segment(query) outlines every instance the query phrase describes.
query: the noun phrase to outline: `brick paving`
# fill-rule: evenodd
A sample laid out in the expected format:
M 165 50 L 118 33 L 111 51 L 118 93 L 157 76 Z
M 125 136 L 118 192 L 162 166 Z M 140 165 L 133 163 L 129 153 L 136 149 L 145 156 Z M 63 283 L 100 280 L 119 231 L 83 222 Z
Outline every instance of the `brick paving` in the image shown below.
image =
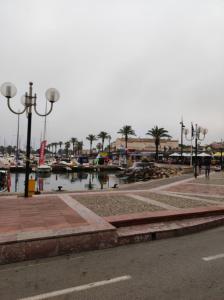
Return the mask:
M 201 184 L 192 184 L 188 183 L 190 184 L 181 184 L 177 186 L 167 188 L 166 190 L 172 192 L 187 192 L 192 193 L 196 195 L 197 193 L 202 194 L 211 195 L 215 194 L 219 195 L 224 196 L 224 186 L 220 185 L 221 186 L 216 186 Z
M 180 197 L 178 198 L 183 200 L 181 201 L 186 201 L 192 200 L 198 202 L 199 202 L 203 205 L 221 205 L 222 207 L 223 203 L 222 200 L 219 199 L 221 198 L 209 199 L 205 194 L 204 197 L 192 194 L 183 194 L 169 193 L 169 195 L 174 196 Z
M 76 226 L 86 224 L 86 221 L 57 197 L 47 197 L 47 201 L 43 198 L 32 198 L 26 199 L 17 197 L 15 198 L 1 198 L 0 203 L 0 235 L 4 233 L 17 233 L 23 231 L 30 231 L 54 229 L 58 229 Z
M 160 215 L 162 219 L 170 215 L 184 214 L 190 211 L 196 214 L 203 210 L 206 214 L 215 210 L 221 216 L 224 211 L 224 173 L 213 173 L 209 180 L 201 177 L 195 180 L 189 175 L 127 185 L 110 191 L 73 193 L 49 195 L 45 194 L 26 199 L 21 197 L 12 196 L 6 197 L 0 197 L 0 262 L 17 261 L 47 256 L 51 256 L 76 251 L 92 249 L 99 249 L 116 245 L 117 241 L 117 235 L 116 228 L 109 222 L 110 218 L 121 219 L 126 217 L 129 221 L 139 214 L 140 219 L 150 213 L 152 217 Z

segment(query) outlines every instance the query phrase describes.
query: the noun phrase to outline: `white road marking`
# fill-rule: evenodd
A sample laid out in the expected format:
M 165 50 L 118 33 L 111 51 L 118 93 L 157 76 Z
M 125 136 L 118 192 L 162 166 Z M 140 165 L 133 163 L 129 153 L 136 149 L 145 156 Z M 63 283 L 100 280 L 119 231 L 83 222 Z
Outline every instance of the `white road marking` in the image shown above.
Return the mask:
M 81 291 L 97 287 L 115 283 L 123 281 L 130 280 L 132 276 L 128 275 L 124 275 L 124 276 L 114 278 L 107 280 L 96 282 L 91 283 L 79 286 L 69 288 L 57 291 L 47 293 L 29 297 L 25 298 L 21 298 L 18 300 L 40 300 L 47 299 L 63 295 Z
M 224 258 L 224 253 L 220 254 L 218 254 L 213 256 L 205 257 L 202 258 L 202 260 L 207 261 L 216 260 L 217 259 Z

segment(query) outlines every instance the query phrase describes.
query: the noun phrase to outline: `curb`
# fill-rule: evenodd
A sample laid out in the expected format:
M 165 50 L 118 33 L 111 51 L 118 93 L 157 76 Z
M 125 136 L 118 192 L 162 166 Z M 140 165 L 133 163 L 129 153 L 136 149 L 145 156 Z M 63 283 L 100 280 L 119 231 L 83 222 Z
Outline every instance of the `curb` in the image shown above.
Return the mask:
M 119 234 L 119 228 L 118 231 L 119 236 L 118 241 L 119 245 L 124 245 L 136 243 L 152 241 L 169 238 L 182 236 L 184 235 L 196 233 L 205 230 L 214 228 L 219 226 L 224 225 L 224 215 L 212 219 L 198 224 L 188 225 L 190 226 L 184 226 L 177 228 L 173 229 L 157 230 L 152 230 L 144 231 L 141 233 L 132 234 L 134 233 L 127 234 L 125 235 Z

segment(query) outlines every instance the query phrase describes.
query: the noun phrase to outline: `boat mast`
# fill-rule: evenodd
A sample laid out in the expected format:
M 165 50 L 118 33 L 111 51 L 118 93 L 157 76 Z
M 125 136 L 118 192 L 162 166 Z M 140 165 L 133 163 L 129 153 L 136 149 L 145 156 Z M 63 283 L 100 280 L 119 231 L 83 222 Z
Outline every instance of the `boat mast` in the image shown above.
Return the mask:
M 43 138 L 42 136 L 42 132 L 41 131 L 40 146 L 39 161 L 39 165 L 44 164 L 45 160 L 45 154 L 46 140 L 45 142 L 46 136 L 46 122 L 47 106 L 47 101 L 46 99 L 45 109 L 44 126 Z
M 20 114 L 16 115 L 18 116 L 17 119 L 17 137 L 16 152 L 16 167 L 18 167 L 19 153 L 19 141 L 20 125 Z
M 43 142 L 46 138 L 46 123 L 47 115 L 46 117 L 47 111 L 47 101 L 46 99 L 45 110 L 44 125 L 43 140 Z

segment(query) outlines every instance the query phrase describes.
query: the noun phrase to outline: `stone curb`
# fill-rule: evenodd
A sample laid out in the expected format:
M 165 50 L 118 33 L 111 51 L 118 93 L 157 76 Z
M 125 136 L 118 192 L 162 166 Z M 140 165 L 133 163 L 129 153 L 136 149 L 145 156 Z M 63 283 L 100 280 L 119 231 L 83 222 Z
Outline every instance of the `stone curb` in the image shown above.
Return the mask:
M 199 224 L 195 224 L 187 226 L 183 226 L 179 228 L 172 229 L 162 230 L 151 231 L 134 234 L 128 234 L 123 236 L 119 236 L 118 240 L 118 244 L 120 245 L 124 245 L 143 242 L 151 241 L 181 236 L 189 234 L 191 234 L 199 232 L 203 230 L 211 229 L 216 227 L 224 225 L 224 215 L 221 217 L 206 221 Z
M 108 231 L 106 232 L 95 232 L 77 235 L 61 236 L 43 239 L 30 240 L 3 244 L 0 245 L 0 265 L 3 264 L 19 262 L 29 260 L 52 257 L 62 255 L 73 253 L 78 253 L 84 251 L 103 249 L 117 246 L 117 235 L 116 231 Z

